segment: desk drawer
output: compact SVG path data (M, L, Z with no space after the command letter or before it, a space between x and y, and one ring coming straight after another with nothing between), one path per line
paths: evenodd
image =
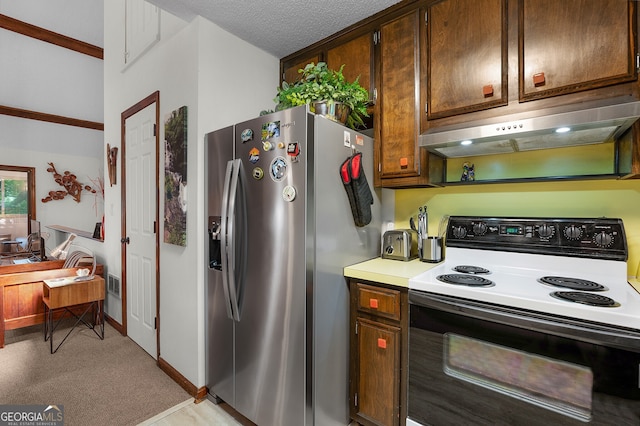
M93 280L74 283L57 287L50 287L45 283L43 287L43 299L45 303L51 309L70 306L102 300L105 298L105 288L104 279L100 277L94 277Z
M357 294L357 305L359 311L382 316L396 320L400 320L400 291L358 283L356 284Z

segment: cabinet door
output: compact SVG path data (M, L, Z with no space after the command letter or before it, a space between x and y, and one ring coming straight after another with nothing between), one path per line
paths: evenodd
M538 0L519 0L520 21L519 36L520 100L529 100L585 90L637 79L635 68L635 2L620 0Z
M293 63L289 62L283 64L282 76L283 80L289 83L295 82L300 76L299 72L298 74L299 69L304 69L307 64L312 62L316 64L320 61L320 55L316 55L307 58L299 60Z
M333 69L338 70L344 64L343 74L348 81L352 81L359 77L359 81L360 85L369 91L370 100L373 100L373 38L371 33L366 33L362 35L328 50L326 62L329 69Z
M418 47L419 33L419 12L416 11L380 26L380 96L378 102L379 122L379 177L383 179L396 177L415 176L420 175L420 162L418 140L420 118L419 97L419 51Z
M507 84L507 0L444 0L431 5L427 10L428 68L427 72L428 98L427 115L429 119L439 118L501 105L506 105L508 101Z
M357 380L355 412L359 417L366 419L377 425L391 426L399 424L400 372L400 328L387 325L362 318L357 318L357 347L358 355Z

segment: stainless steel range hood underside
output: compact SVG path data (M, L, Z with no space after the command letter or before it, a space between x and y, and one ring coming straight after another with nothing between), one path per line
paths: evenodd
M605 143L612 143L624 133L640 116L640 101L630 101L628 96L624 101L607 100L596 103L582 103L578 105L550 108L533 112L504 116L494 119L432 129L420 136L420 145L430 151L449 158L499 154L563 147ZM556 132L560 128L571 129L563 133Z

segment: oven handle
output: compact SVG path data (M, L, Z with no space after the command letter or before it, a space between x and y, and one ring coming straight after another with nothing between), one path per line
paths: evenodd
M640 351L640 331L629 329L563 317L559 317L537 312L521 310L499 305L494 305L476 301L409 289L409 304L421 306L437 310L536 331L579 340L595 344L629 350Z

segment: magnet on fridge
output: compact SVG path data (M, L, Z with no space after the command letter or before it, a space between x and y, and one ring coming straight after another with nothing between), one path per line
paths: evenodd
M245 143L253 139L253 131L250 129L246 129L241 132L241 139L243 143Z
M260 167L255 167L252 171L252 175L256 180L260 180L263 178L264 174L264 172L262 168Z
M263 144L263 150L265 151L269 151L273 149L273 145L272 143L268 141L264 141Z
M253 164L257 163L259 161L260 157L260 152L257 148L253 147L249 152L249 161Z
M300 150L299 143L297 142L292 142L287 144L287 154L292 157L296 157L300 154Z
M290 202L294 200L296 196L296 190L293 186L287 185L283 190L282 195L284 200Z

